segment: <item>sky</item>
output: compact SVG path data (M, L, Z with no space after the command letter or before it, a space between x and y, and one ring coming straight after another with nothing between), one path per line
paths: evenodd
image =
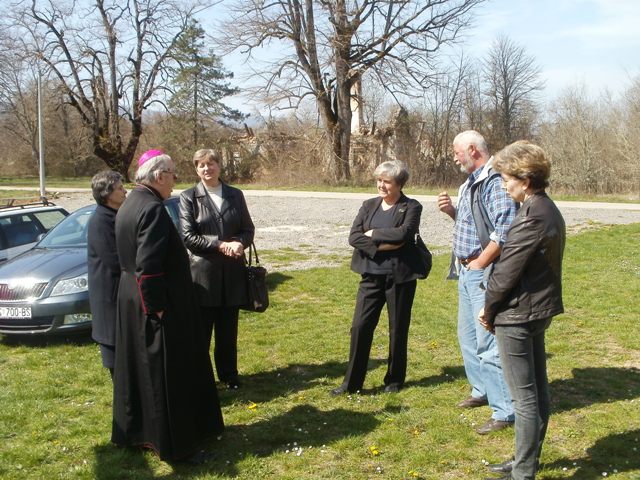
M590 94L594 97L607 88L614 94L620 92L630 85L631 79L640 75L640 0L490 0L479 9L476 25L468 35L467 45L478 54L486 53L498 34L505 34L516 43L524 47L527 53L533 56L542 70L542 77L546 82L545 96L548 100L557 96L567 87L584 84Z
M490 49L492 43L498 35L505 35L518 45L525 48L526 53L534 57L542 72L541 76L546 85L542 95L542 101L550 102L569 87L584 86L588 94L594 99L606 90L614 94L620 93L631 84L631 79L640 76L640 0L488 0L476 9L474 25L464 33L463 51L476 58L482 58ZM228 56L224 58L225 67L236 74L236 78L241 77L243 71L239 62ZM240 106L244 101L234 98L229 104Z

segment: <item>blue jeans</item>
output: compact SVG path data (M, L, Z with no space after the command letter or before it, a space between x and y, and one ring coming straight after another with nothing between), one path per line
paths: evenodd
M481 287L483 279L484 270L472 270L461 268L458 283L459 302L458 317L458 337L467 378L472 387L471 396L476 397L486 397L489 405L493 409L492 419L506 421L514 421L515 417L511 398L503 374L496 340L494 335L483 328L477 320L480 310L484 307L485 295L485 290Z
M504 375L513 397L516 412L515 431L515 440L516 450L512 478L516 480L531 480L535 478L550 413L545 346L545 331L551 322L551 318L515 325L496 326L496 338L503 359Z

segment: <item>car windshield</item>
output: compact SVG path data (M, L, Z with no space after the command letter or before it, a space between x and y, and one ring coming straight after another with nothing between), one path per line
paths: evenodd
M95 205L91 205L77 210L59 223L36 245L36 248L53 248L76 247L87 247L87 232L88 222L95 209Z

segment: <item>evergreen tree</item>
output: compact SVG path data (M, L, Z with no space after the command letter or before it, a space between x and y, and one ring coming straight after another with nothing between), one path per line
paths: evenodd
M192 129L192 137L194 146L198 146L199 132L203 130L208 122L217 122L222 124L226 121L240 121L247 115L226 105L221 101L224 97L238 93L239 89L231 87L225 80L233 78L233 73L227 72L223 67L221 58L215 55L211 49L206 50L204 42L205 32L197 20L193 20L191 24L177 41L172 56L178 66L173 68L172 88L172 95L169 101L169 109L171 113L188 120Z

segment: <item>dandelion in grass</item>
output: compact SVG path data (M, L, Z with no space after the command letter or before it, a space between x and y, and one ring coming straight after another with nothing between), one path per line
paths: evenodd
M415 470L410 470L408 473L409 477L414 478L421 478L419 473Z
M372 445L370 446L369 447L369 454L372 456L376 456L380 455L380 453L378 448L376 445Z

